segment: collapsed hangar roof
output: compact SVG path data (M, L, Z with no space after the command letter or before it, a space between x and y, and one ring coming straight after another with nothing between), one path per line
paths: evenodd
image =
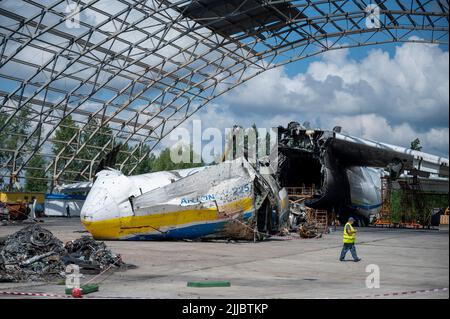
M300 17L306 17L302 13L289 2L279 2L275 3L271 6L264 5L264 1L258 0L250 0L248 1L234 0L223 1L219 0L196 0L176 8L183 16L188 17L197 22L206 26L213 31L224 36L229 36L241 33L252 34L261 29L269 30L276 30L284 26L294 19Z

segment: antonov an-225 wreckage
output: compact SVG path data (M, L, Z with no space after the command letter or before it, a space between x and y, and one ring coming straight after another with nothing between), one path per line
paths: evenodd
M448 181L449 171L449 159L401 147L355 137L340 132L340 127L330 131L310 129L293 121L287 128L280 127L278 131L278 162L272 170L258 169L243 157L206 167L166 172L159 172L127 177L117 170L106 169L99 172L81 211L81 221L90 233L97 239L144 240L165 240L209 238L258 239L264 234L275 234L288 227L290 210L287 188L302 185L315 185L315 191L312 197L303 203L308 207L334 212L343 220L353 214L363 225L381 208L381 176L388 175L394 179L405 173L424 179L436 178ZM258 167L267 167L273 164L268 157L259 161Z

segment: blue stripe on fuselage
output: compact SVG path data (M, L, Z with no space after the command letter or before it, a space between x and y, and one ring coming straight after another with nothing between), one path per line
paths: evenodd
M380 204L368 205L352 205L353 208L359 208L365 210L370 210L378 208L382 206L381 202Z
M162 233L142 234L136 235L126 239L126 240L135 241L140 240L144 241L159 240L169 240L190 239L194 239L202 237L216 233L222 231L224 227L228 221L228 220L211 223L206 223L194 225L189 226L180 228L173 229ZM253 214L253 212L248 212L243 215L243 222L247 221Z

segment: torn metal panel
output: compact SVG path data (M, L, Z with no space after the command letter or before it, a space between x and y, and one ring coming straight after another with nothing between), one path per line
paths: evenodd
M246 161L238 160L231 162L227 162L207 168L203 171L138 197L134 201L134 215L124 227L145 235L169 238L194 238L211 235L211 231L218 236L222 236L222 230L229 219L238 218L244 221L253 216L254 210L254 200L253 195L256 172Z
M134 230L131 239L155 239L218 238L249 239L255 237L252 229L258 222L258 216L254 214L268 201L270 207L288 210L286 206L279 205L280 201L279 187L274 179L269 177L264 178L258 174L251 164L241 157L240 159L208 167L202 171L182 179L176 182L134 198L134 207L133 218L127 220L121 227L130 230Z
M368 223L372 217L381 210L381 177L388 174L394 179L398 178L405 172L412 175L427 177L433 176L446 178L448 184L448 169L449 163L448 159L402 147L356 137L342 133L340 127L336 127L333 131L313 130L306 125L302 125L296 122L290 122L287 128L279 127L279 143L280 157L277 178L282 187L311 187L316 190L313 197L305 200L305 205L311 208L325 210L336 213L343 222L349 215L356 214L362 224Z
M116 172L114 178L99 175L87 200L88 204L82 211L82 220L87 229L97 238L110 239L143 240L174 239L217 238L254 239L254 228L270 233L286 220L288 215L287 193L282 191L273 177L260 175L244 157L197 170L191 174L164 172L164 174L178 174L179 178L158 187L148 185L148 181L140 184L152 189L142 194L129 195L131 188L126 188L134 181ZM116 184L121 191L120 199L117 192L112 192ZM105 198L104 204L98 205L98 198ZM89 209L95 210L95 214L89 213ZM161 178L153 181L161 183ZM89 198L93 193L96 198ZM106 192L105 184L110 192ZM92 200L92 206L88 201Z

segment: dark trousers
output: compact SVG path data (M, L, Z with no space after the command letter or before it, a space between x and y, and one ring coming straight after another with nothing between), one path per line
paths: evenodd
M343 260L344 260L347 253L350 249L350 251L354 260L358 260L359 258L356 251L355 244L351 243L350 244L346 243L345 242L341 252L340 257L341 262Z

